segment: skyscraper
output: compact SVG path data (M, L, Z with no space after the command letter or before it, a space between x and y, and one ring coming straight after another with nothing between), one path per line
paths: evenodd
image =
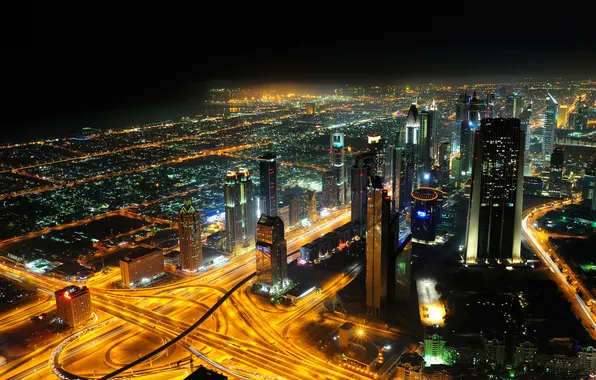
M519 118L519 115L522 111L522 103L521 96L519 91L513 93L507 96L504 112L504 118Z
M89 288L85 286L81 288L73 285L72 286L68 286L55 292L56 305L58 318L71 327L79 327L92 317L92 306Z
M441 221L443 193L439 190L428 187L422 187L412 193L411 218L411 228L412 238L423 243L434 243L441 227Z
M256 259L256 270L258 278L258 282L274 291L281 289L286 285L287 279L287 244L284 235L284 228L283 221L278 217L273 217L262 214L258 221L257 226Z
M470 101L470 96L466 93L462 93L458 98L456 105L456 121L457 125L461 125L461 121L469 121L469 109L468 109Z
M383 178L385 177L386 161L385 141L381 137L375 134L368 137L368 151L373 155L369 156L372 160L371 167L371 175L376 176Z
M326 171L322 173L322 207L330 208L334 208L338 206L337 191L337 185L335 180L335 176L333 171Z
M529 154L531 146L531 136L530 121L532 113L532 103L528 104L518 117L520 121L520 127L523 132L525 132L526 139L525 144L524 167L524 176L532 176L532 162Z
M395 268L395 284L394 297L395 301L405 301L409 300L411 293L411 273L412 251L412 247L411 234L408 234L404 240L400 241L401 245L397 249L395 256L395 265L390 265L390 269Z
M419 173L425 172L429 172L434 162L432 159L431 139L433 123L432 119L433 115L437 115L433 111L432 115L429 111L421 111L418 117L419 121L418 139L417 144L418 151L417 155L419 160L418 165L418 169Z
M397 242L398 218L397 214L391 214L391 200L386 190L382 189L382 181L380 177L374 177L368 193L367 209L366 262L366 302L368 314L377 317L384 317L388 306L388 301L395 286L394 281L395 268L390 266L391 260L395 263L394 258L394 252Z
M418 133L420 126L416 104L412 104L408 112L406 120L405 144L412 144L414 145L418 143Z
M331 170L333 173L336 188L333 195L336 200L335 202L339 207L345 203L345 195L346 187L345 174L344 157L345 153L344 140L344 133L333 133L330 137L330 144Z
M361 155L359 155L355 158L355 162L351 169L351 174L352 178L351 183L351 190L352 194L351 199L351 220L357 227L358 234L361 235L364 233L364 229L366 222L367 189L369 176L369 168L366 164L365 158Z
M428 111L429 117L429 129L430 133L431 153L431 166L435 165L439 159L439 143L440 145L439 136L438 109L435 100L434 99Z
M289 223L288 227L294 227L299 223L300 219L300 202L299 198L295 195L288 195L286 198L286 202L289 206ZM313 193L314 195L314 190Z
M317 216L316 196L316 192L312 190L305 190L302 194L302 207L301 205L302 213L302 219L307 219L311 221L316 220Z
M521 129L519 119L483 119L480 130L475 132L475 150L470 203L468 214L466 263L477 263L497 262L502 263L519 263L521 246L521 226L523 183L522 167L524 156L525 135Z
M569 109L568 107L564 105L560 105L559 110L559 112L557 120L557 128L562 129L568 129L568 113Z
M254 207L254 199L252 187L252 182L249 171L244 168L240 168L236 171L227 171L224 187L224 196L226 219L227 243L229 252L233 254L238 254L244 249L248 248L254 244L255 234L255 217L256 211Z
M178 215L178 232L180 248L180 265L183 270L195 271L203 265L200 216L198 212L193 208L190 198L185 198L183 206Z
M542 150L542 156L545 161L550 158L551 153L553 148L555 129L557 124L558 118L558 112L559 104L550 93L547 93L546 102L546 107L544 115L543 135Z
M456 173L456 177L460 178L465 181L469 176L472 169L473 155L474 133L474 128L471 121L465 121L465 120L461 122L460 135L460 156L461 172Z
M277 214L278 201L277 192L277 167L276 162L277 156L271 152L267 152L258 158L260 163L260 186L261 190L260 199L260 212L270 216L276 216Z
M477 96L476 92L474 92L471 100L470 101L468 109L469 113L469 117L470 125L474 130L477 130L479 126L480 120L479 100Z

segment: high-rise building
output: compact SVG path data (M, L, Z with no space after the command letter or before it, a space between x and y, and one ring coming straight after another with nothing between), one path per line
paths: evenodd
M408 114L406 119L405 144L411 144L415 145L418 141L418 133L420 126L417 107L416 108L416 104L412 104L409 109Z
M504 118L518 118L520 113L522 112L522 101L520 93L519 92L514 92L510 95L508 95L506 100L504 114Z
M335 199L335 202L339 207L345 203L345 196L346 186L345 173L344 158L345 154L344 139L344 133L332 133L330 137L330 152L331 170L333 173L336 188L333 195Z
M433 128L436 129L436 111L422 111L419 115L419 125L417 146L418 150L417 156L419 160L418 165L419 172L429 172L434 164L434 161L432 155L432 140Z
M316 192L312 190L305 190L302 194L302 213L301 215L302 219L307 219L311 221L316 220L317 216L316 196Z
M439 134L438 111L438 108L434 99L430 106L428 111L429 117L429 125L431 149L431 166L436 164L439 159L439 147L440 143Z
M461 125L461 121L469 121L469 105L471 98L467 93L462 93L458 98L456 105L456 119L457 125Z
M545 161L550 158L551 153L553 148L554 137L556 125L557 125L559 104L550 93L547 93L546 102L546 107L544 115L543 135L542 150L542 156Z
M488 93L487 96L486 102L487 106L485 116L484 114L483 118L494 118L498 117L496 107L496 94L494 93Z
M161 250L154 250L149 252L139 251L131 253L119 261L122 281L126 287L134 287L141 284L150 282L152 278L165 272L164 265L164 256Z
M469 176L472 170L474 146L474 128L470 121L462 121L460 131L460 156L461 172L457 173L456 177L461 179L465 181Z
M466 262L473 263L499 262L504 263L519 263L521 246L521 226L523 183L523 168L525 136L520 127L519 119L501 119L483 119L479 130L475 132L475 149L470 202L468 216Z
M472 129L477 130L479 126L480 120L479 100L477 96L476 92L474 92L468 108L470 125Z
M367 314L381 318L385 317L389 301L394 297L395 281L395 258L394 254L397 241L399 219L397 214L391 214L391 200L386 191L382 187L382 179L378 177L372 177L371 186L368 192L367 210L366 259L366 296ZM389 265L393 259L393 266Z
M401 245L397 249L395 256L395 266L390 257L390 268L395 268L395 284L394 297L395 301L408 301L411 294L411 273L412 251L411 233L403 241ZM388 291L388 295L390 295L392 291Z
M371 175L380 177L384 179L385 175L386 161L385 140L375 134L375 135L368 136L368 151L373 155L368 157L372 159L371 168Z
M278 217L273 217L262 214L258 221L257 226L256 259L256 270L259 283L275 291L285 287L287 280L287 244L284 235L284 228L283 221Z
M92 317L92 304L89 290L85 285L82 288L72 285L59 290L55 292L56 305L57 311L57 317L66 324L73 328L81 326Z
M322 207L330 208L334 208L338 206L337 201L337 185L335 180L335 176L333 171L326 171L322 173Z
M525 108L518 117L520 121L520 127L522 131L526 134L525 148L524 165L524 176L531 176L532 172L532 161L530 157L531 141L531 135L530 122L532 114L532 103L531 103L525 107Z
M289 223L287 227L294 227L299 223L300 219L300 202L299 198L295 195L288 195L286 198L286 204L289 205ZM315 212L316 214L316 207ZM314 190L313 193L314 195Z
M311 115L315 114L316 110L316 103L310 102L309 103L305 103L305 110L307 115Z
M351 190L352 194L351 199L351 220L357 227L357 231L358 235L363 235L366 224L366 218L367 192L369 177L369 168L363 155L359 155L355 158L355 162L351 169L351 174L352 178L351 183Z
M255 221L256 211L254 208L254 199L252 187L252 182L249 171L244 168L240 168L236 171L227 171L224 187L224 196L226 220L227 241L228 251L233 254L240 253L253 245L255 240ZM277 204L274 208L277 209Z
M588 115L589 110L584 101L580 98L576 103L576 107L573 113L569 114L569 120L568 125L569 123L570 129L577 131L582 131L586 129L588 125L589 113Z
M595 177L593 176L589 176L585 175L584 178L578 181L581 187L582 193L582 206L596 212L596 206Z
M270 216L277 216L278 197L277 194L277 161L276 163L277 156L271 152L267 152L258 158L260 163L260 185L261 191L260 198L260 212Z
M194 208L191 202L190 198L186 198L182 207L178 215L178 233L180 248L180 265L182 270L195 271L203 266L203 261L201 235L201 230L200 215Z
M283 222L285 228L289 228L290 224L289 225L290 213L290 206L286 204L282 206L278 206L278 215Z
M568 107L564 105L560 105L559 108L559 112L557 120L557 128L562 129L568 129L568 113L569 109Z
M439 151L437 159L440 168L441 174L441 186L445 186L449 184L450 176L450 169L451 149L451 145L449 139L445 137L445 140L441 141L438 149Z
M412 200L411 211L411 228L412 238L419 242L426 243L431 243L435 241L441 228L441 222L443 193L439 190L428 187L422 187L411 193Z

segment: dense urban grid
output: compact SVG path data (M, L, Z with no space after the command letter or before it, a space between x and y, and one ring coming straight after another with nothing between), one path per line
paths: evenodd
M104 130L85 128L76 135L0 146L0 379L212 378L267 379L504 379L593 378L596 374L596 265L593 255L596 238L596 81L529 80L507 83L401 86L342 86L329 93L301 93L292 89L211 88L201 114L122 129Z

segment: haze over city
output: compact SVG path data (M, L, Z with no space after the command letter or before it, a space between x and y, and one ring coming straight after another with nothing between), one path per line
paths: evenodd
M260 35L259 43L201 43L191 52L106 55L74 50L41 59L39 50L23 48L3 74L8 100L0 138L0 379L359 379L590 379L596 377L596 192L596 53L589 28L559 23L553 31L513 21L468 28L432 17L426 30L419 22L382 26L378 20L360 25L385 38L284 37L283 44Z

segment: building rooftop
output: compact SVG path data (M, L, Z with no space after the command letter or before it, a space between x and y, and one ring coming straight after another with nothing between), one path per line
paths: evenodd
M72 285L59 290L55 292L56 297L64 296L65 297L69 299L74 298L76 298L82 295L86 294L90 292L88 288L84 285L82 288Z
M136 260L150 254L154 253L156 250L143 247L137 247L134 251L126 256L122 261L126 261L128 262Z
M340 329L343 330L351 330L355 325L353 323L349 322L346 322L340 326Z

